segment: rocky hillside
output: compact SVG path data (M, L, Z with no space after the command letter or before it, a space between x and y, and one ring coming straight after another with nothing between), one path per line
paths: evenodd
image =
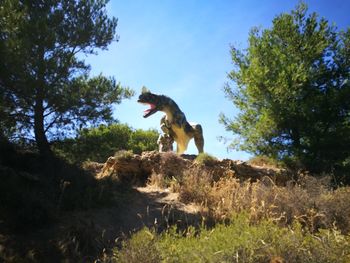
M7 154L0 166L2 208L0 205L0 262L46 262L49 257L51 262L96 262L97 257L101 262L121 262L113 257L114 252L129 242L130 236L145 227L160 232L174 226L180 231L191 231L192 227L198 229L205 224L209 228L221 223L229 224L233 214L243 213L252 224L259 225L262 220L269 220L283 227L290 227L295 221L312 234L317 233L318 229L336 229L347 235L350 230L350 206L348 201L350 197L350 187L340 187L334 190L329 184L329 179L292 173L285 170L266 166L258 166L243 162L226 159L222 160L206 155L177 155L173 153L145 152L139 155L123 151L108 158L105 163L86 162L81 170L60 160L44 166L40 159L31 154ZM129 251L144 251L133 247ZM288 253L289 243L284 246ZM143 240L139 247L145 248ZM141 262L155 262L145 260ZM266 233L270 234L270 228Z

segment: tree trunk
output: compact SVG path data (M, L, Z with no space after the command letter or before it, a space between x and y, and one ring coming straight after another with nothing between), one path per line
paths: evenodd
M291 133L292 137L291 135L293 141L292 143L295 148L296 149L300 150L300 145L301 147L300 140L300 134L298 129L296 128L292 128L292 135Z
M42 89L38 88L34 109L34 131L36 143L41 156L45 158L53 157L52 156L52 152L50 148L50 146L45 133L44 120L44 115L43 98Z

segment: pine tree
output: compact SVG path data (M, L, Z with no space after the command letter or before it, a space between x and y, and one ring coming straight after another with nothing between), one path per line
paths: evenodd
M2 98L2 104L0 108L0 114L3 118L0 123L2 133L14 136L25 137L32 134L39 150L42 155L50 155L51 151L48 138L52 139L63 136L68 132L85 126L89 124L112 120L112 105L132 95L132 91L119 85L114 78L105 77L101 75L90 79L89 74L90 66L85 63L83 59L84 55L96 54L97 49L106 49L111 42L117 39L116 34L117 18L108 18L106 10L107 0L83 0L79 1L65 0L27 0L17 1L5 0L0 2L0 94Z
M308 14L307 6L301 2L291 14L282 14L274 18L272 28L263 30L255 28L250 32L248 49L241 50L231 47L232 60L235 67L229 74L230 82L226 85L224 90L226 95L241 112L233 120L222 114L220 119L227 129L237 135L238 139L231 145L237 149L248 151L257 155L266 155L276 159L293 160L312 170L331 170L336 165L342 165L350 159L350 28L345 31L339 31L324 18L319 19L316 13Z

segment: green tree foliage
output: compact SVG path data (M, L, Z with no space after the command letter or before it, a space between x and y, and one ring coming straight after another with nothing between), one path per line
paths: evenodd
M136 129L136 130L125 124L112 124L110 125L101 125L95 128L85 129L80 130L77 137L74 139L67 139L61 142L56 143L54 148L56 152L73 162L82 162L86 160L101 162L105 162L109 156L113 156L115 152L122 150L130 150L138 154L144 151L157 150L157 141L159 134L157 131L152 129L148 130Z
M0 90L1 100L0 113L1 119L0 124L2 133L24 138L32 133L41 154L51 154L48 140L63 137L69 132L73 132L78 128L113 120L112 113L112 103L120 103L123 98L131 97L132 93L129 89L123 88L112 78L105 77L101 75L90 79L89 74L90 66L84 62L84 55L96 54L97 49L106 49L109 44L116 39L117 18L108 18L106 11L107 0L84 0L80 1L62 0L49 0L45 1L37 0L23 0L19 1L5 0L0 2Z
M153 129L146 130L140 129L135 129L137 130L132 130L131 136L130 136L127 149L131 150L135 153L140 154L144 151L157 150L158 148L157 140L159 136L159 134L157 130Z
M287 159L297 161L305 167L314 170L331 170L336 165L342 165L350 155L350 28L345 31L338 32L335 27L329 25L328 21L314 13L308 14L306 5L302 3L289 14L281 14L273 20L272 28L263 30L255 28L251 30L249 37L249 44L247 49L241 50L231 47L232 60L235 67L229 74L229 79L236 84L228 83L224 90L226 95L241 112L233 120L222 114L220 119L227 129L237 135L237 139L231 144L237 149L244 150L259 155L265 155L278 159Z

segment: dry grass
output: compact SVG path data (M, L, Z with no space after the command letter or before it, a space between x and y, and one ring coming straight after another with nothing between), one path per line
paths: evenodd
M93 221L89 221L82 219L74 224L68 228L70 229L65 229L65 237L60 240L57 245L60 252L64 257L64 258L68 258L77 262L92 262L95 257L102 252L104 248L107 247L107 243L102 233L98 230Z
M183 169L178 169L181 167L185 167L187 160L185 160L176 154L172 152L167 152L162 154L160 160L158 169L153 172L148 179L148 184L156 186L162 188L171 188L175 192L179 192L179 186L183 177L184 177L183 173Z
M284 186L277 186L270 178L266 176L255 182L245 181L240 181L230 173L228 173L219 179L212 173L201 166L192 166L189 170L180 175L169 177L163 173L153 174L150 179L150 182L160 187L170 187L174 191L179 192L180 200L185 203L195 203L201 205L204 217L208 217L216 221L227 220L234 214L244 211L249 213L250 220L253 222L258 222L263 219L271 219L281 225L289 225L296 221L312 232L316 231L320 228L331 228L336 227L343 233L350 233L350 187L341 187L336 189L332 189L329 177L318 178L307 175L298 175L298 181L290 181Z

